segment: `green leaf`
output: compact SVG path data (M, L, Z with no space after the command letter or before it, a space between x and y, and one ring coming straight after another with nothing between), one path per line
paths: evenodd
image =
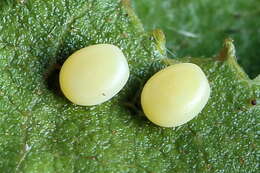
M167 42L167 48L172 52L179 57L190 55L191 56L210 56L216 53L216 50L221 49L221 42L218 40L223 40L228 37L232 37L236 43L237 49L238 60L252 79L260 73L260 58L259 60L260 51L259 47L260 43L260 34L259 30L260 20L260 1L256 0L238 0L234 1L226 0L219 0L215 1L209 0L198 0L194 1L190 0L133 0L137 14L138 14L146 29L162 28L166 34Z
M134 14L127 0L121 2L113 0L48 0L44 1L36 0L9 1L3 5L0 11L0 147L0 172L41 172L46 173L69 172L139 172L256 172L258 168L259 158L257 154L258 138L258 127L260 111L259 105L260 91L259 80L250 80L236 62L233 45L229 39L225 42L223 51L216 58L185 58L173 60L166 58L163 33L159 30L149 33L145 33L140 22ZM157 71L172 63L187 62L197 63L205 72L209 79L212 90L212 95L206 107L198 117L186 124L177 128L161 128L150 123L142 114L139 101L139 94L145 81ZM127 86L113 99L101 105L88 107L74 105L64 98L59 89L57 78L60 64L74 51L86 46L98 43L110 43L119 46L127 57L131 71L131 75Z

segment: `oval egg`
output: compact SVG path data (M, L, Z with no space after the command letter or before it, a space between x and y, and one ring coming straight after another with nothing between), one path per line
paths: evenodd
M129 69L127 61L124 55L120 49L116 46L109 44L97 44L83 48L77 51L70 56L64 63L61 69L60 74L60 83L61 89L65 96L72 102L78 105L82 105L86 106L97 105L102 103L110 99L114 96L123 88L127 81L129 77Z
M162 70L158 72L149 79L145 85L141 94L141 104L144 112L148 119L154 123L160 126L165 127L175 127L183 124L189 121L199 114L208 101L210 94L210 87L207 78L204 73L199 66L191 63L182 63L169 66Z

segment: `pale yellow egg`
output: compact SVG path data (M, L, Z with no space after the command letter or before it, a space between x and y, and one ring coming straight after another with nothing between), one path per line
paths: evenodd
M129 77L129 69L127 61L124 55L120 49L116 46L109 44L97 44L83 48L79 50L74 53L66 60L61 69L60 74L60 83L61 89L64 94L69 100L75 104L79 105L83 105L87 106L100 104L110 99L114 96L123 88L127 81Z
M163 127L175 127L186 123L192 119L199 114L206 104L209 98L210 94L210 86L206 76L199 66L191 63L182 63L169 66L153 75L146 83L141 94L141 104L144 112L148 119L153 122L153 123Z

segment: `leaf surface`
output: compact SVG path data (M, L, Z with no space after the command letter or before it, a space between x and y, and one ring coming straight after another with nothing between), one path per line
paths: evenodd
M260 91L259 80L250 80L235 61L233 44L229 39L225 42L223 51L218 57L202 59L198 58L186 58L171 60L166 58L164 44L165 40L162 32L158 30L149 33L145 33L140 23L130 7L128 1L102 0L48 0L44 1L32 0L14 2L10 1L3 3L0 13L0 149L0 172L51 172L89 172L185 172L256 172L258 168L259 158L257 154L258 127L260 111L259 105ZM197 64L206 72L212 88L212 95L206 107L198 117L183 126L176 128L163 128L153 125L144 117L140 108L139 95L143 85L152 74L168 65L181 62L192 62ZM86 107L73 105L61 94L58 84L58 77L59 67L70 54L83 47L99 43L108 43L117 45L122 49L127 58L130 67L131 75L126 87L113 99L103 104L96 106Z

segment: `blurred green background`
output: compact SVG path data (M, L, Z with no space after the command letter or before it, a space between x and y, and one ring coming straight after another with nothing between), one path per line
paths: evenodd
M178 0L132 0L133 5L137 14L143 23L146 30L150 30L158 28L162 29L166 35L167 45L169 52L169 57L179 57L188 56L199 57L203 56L208 57L217 54L222 45L224 39L228 37L233 38L236 47L238 60L252 79L260 73L260 0Z

